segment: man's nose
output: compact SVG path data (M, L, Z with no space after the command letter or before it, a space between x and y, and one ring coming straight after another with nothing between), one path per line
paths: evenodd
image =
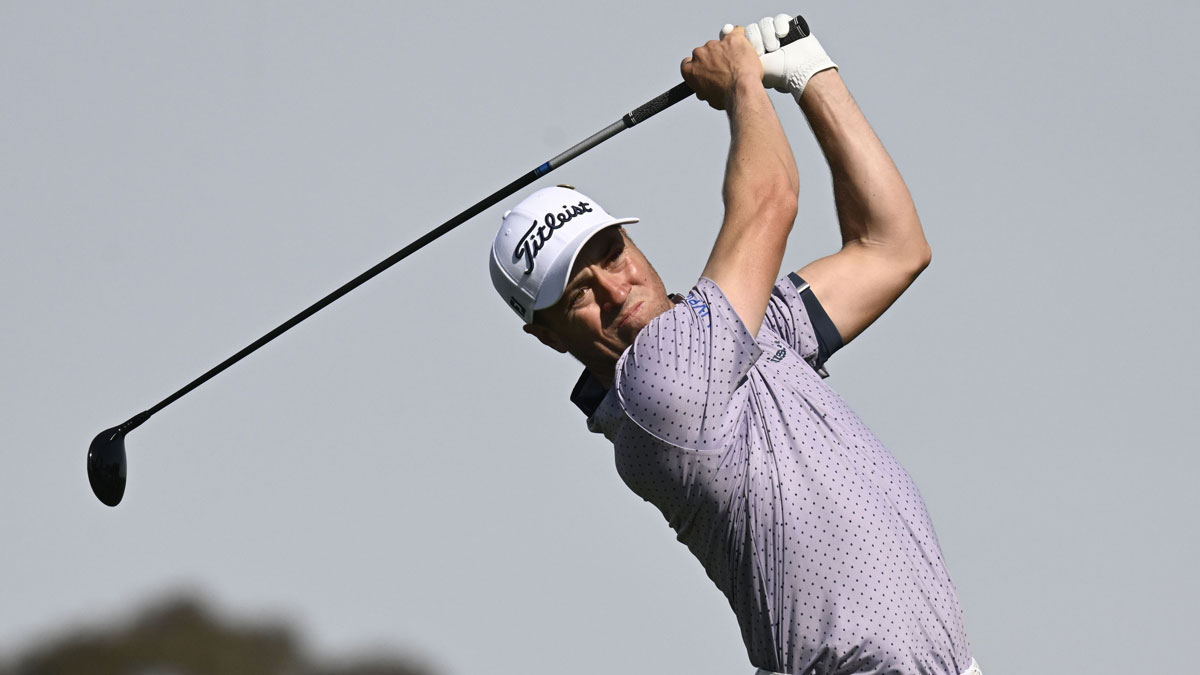
M601 270L596 273L596 282L595 291L602 306L613 305L619 307L623 305L629 291L629 285L624 278L618 275Z

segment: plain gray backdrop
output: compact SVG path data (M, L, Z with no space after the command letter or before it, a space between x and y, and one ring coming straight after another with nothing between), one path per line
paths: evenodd
M987 674L1181 672L1191 667L1200 585L1197 581L1197 275L1200 88L1195 71L1197 3L1017 2L618 3L518 2L0 3L0 303L0 400L5 432L0 489L0 650L11 650L79 621L96 620L182 585L200 590L229 612L291 615L328 655L378 648L416 653L448 673L751 673L732 612L654 508L629 493L615 473L610 449L566 400L579 366L530 340L490 286L484 258L504 207L469 222L176 403L129 436L130 486L118 509L101 506L87 486L84 458L91 437L155 403L318 298L474 202L679 81L678 62L727 22L742 23L781 11L805 13L909 183L934 251L933 265L878 323L829 363L833 383L911 472L926 499L964 608L973 651ZM724 117L692 99L603 145L536 184L573 183L615 214L641 217L631 232L672 289L686 291L698 276L721 219L720 184L728 138ZM785 266L793 269L838 247L828 171L794 102L773 97L801 166L801 208Z

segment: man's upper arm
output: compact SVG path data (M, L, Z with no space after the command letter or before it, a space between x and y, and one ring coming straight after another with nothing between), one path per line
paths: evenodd
M923 255L914 255L908 252L902 255L882 245L874 245L861 241L850 241L837 253L814 261L798 270L797 274L808 282L842 339L843 344L849 343L879 317L907 289L929 262L928 248Z

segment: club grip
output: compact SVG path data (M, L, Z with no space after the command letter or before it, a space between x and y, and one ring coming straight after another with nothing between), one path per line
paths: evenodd
M788 33L780 39L781 44L786 45L809 36L810 32L809 26L802 16L796 15L789 24L790 28Z
M623 116L621 122L624 128L630 128L689 97L695 92L684 82L650 100ZM784 45L809 36L810 31L808 24L801 16L797 15L791 20L789 32L779 40ZM571 158L567 158L555 163L555 167Z
M686 83L682 82L676 86L645 103L624 116L623 120L626 128L631 127L671 106L680 101L692 96L694 92Z

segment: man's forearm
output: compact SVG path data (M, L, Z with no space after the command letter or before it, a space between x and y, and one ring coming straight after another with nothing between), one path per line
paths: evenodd
M798 191L799 183L798 172L789 143L766 92L759 82L739 81L729 99L728 114L731 138L723 189L727 218L727 225L738 225L756 210L763 207L761 196L766 192L782 189L794 199Z
M929 257L928 248L914 204L901 175L856 103L836 70L827 70L812 76L800 100L800 106L807 118L831 169L837 210L844 244L859 243L883 250L888 254L912 259L916 263Z

